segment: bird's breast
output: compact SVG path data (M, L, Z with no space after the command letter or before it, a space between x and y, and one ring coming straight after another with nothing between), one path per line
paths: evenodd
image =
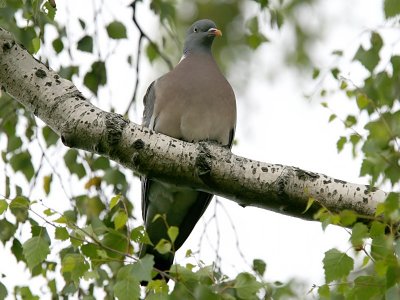
M236 108L234 92L229 84L215 65L211 66L194 64L189 62L164 76L156 82L156 100L154 110L156 118L154 129L157 131L173 137L182 139L188 141L211 140L217 141L224 145L229 143L230 130L235 127L236 117ZM184 61L190 59L186 57Z

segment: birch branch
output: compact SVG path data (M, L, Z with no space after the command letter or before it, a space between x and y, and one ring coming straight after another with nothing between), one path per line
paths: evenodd
M272 164L253 160L235 155L226 149L206 142L188 143L160 134L124 119L121 115L104 111L91 104L77 89L72 82L62 78L56 73L34 58L11 38L8 32L0 28L0 85L2 89L22 104L30 111L48 125L59 135L65 146L85 150L105 156L142 175L172 183L177 183L228 198L243 206L254 206L312 221L314 213L323 206L332 212L339 212L345 209L351 209L358 213L361 218L374 216L376 206L386 198L386 193L380 190L372 189L366 185L354 184L294 167ZM303 214L310 197L315 199L313 205Z

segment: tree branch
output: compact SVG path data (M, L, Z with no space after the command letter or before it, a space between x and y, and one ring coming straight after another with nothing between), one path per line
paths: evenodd
M10 37L9 33L0 28L0 87L41 119L60 135L62 141L66 146L81 149L106 156L139 174L169 182L189 186L228 198L243 206L254 206L305 219L312 220L314 213L322 206L333 212L337 212L347 209L353 209L362 217L370 217L374 215L377 204L386 198L386 193L363 185L354 184L294 167L270 164L237 156L226 149L213 144L202 142L193 144L174 139L128 121L120 115L103 111L88 102L71 82L63 78L34 58ZM310 197L315 199L313 205L303 214Z

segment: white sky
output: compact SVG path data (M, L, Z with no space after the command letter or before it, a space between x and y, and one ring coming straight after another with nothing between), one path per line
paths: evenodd
M270 34L271 42L256 51L250 63L239 65L238 70L232 69L228 77L233 86L242 80L240 68L246 68L246 74L251 74L246 90L237 91L238 105L238 120L236 138L239 143L233 149L233 153L246 157L272 163L291 165L356 183L367 183L366 178L359 178L360 158L353 160L349 148L339 155L336 150L336 143L340 135L344 134L343 126L338 122L328 123L329 111L319 105L320 99L316 95L311 102L304 99L303 94L309 94L315 87L315 82L307 81L298 74L280 65L281 48L290 37L288 31ZM273 281L286 281L294 277L307 281L306 290L313 284L321 284L323 276L322 260L325 252L334 246L343 251L349 251L348 234L344 229L330 226L324 233L319 222L309 222L250 207L242 208L233 202L221 200L235 225L237 238L223 209L218 210L220 237L219 255L222 259L222 270L229 275L234 275L241 271L249 270L248 264L255 258L261 258L267 262L266 279ZM304 17L310 19L310 26L318 26L321 19L327 24L324 41L318 45L316 56L318 66L329 68L335 60L330 54L334 49L344 49L351 57L354 53L362 31L368 28L375 28L383 23L382 1L374 0L322 1L318 8L303 11ZM113 75L108 77L108 88L101 93L101 98L122 102L121 114L133 91L135 73L127 65L124 53L135 54L137 50L130 47L136 43L135 32L131 26L128 30L129 41L114 44L120 54L111 57L108 65ZM12 257L0 245L0 272L8 276L1 281L9 287L29 278L19 264L18 268ZM64 6L68 1L70 17L80 16L90 25L92 12L91 7L92 1L59 0L57 18L66 19ZM197 249L204 222L212 216L215 204L211 204L203 219L177 255L177 262L184 263L185 248ZM163 73L142 59L139 98L143 97L148 84ZM140 22L150 36L156 36L158 29L152 14L142 8L148 6L148 1L144 1L138 14ZM131 10L106 2L104 9L108 11L104 19L110 21L115 18L129 22ZM335 113L344 116L354 107L339 95L329 99ZM215 260L215 253L208 242L204 240L200 258L208 265ZM131 199L136 199L135 206L140 207L140 187L137 179ZM216 227L210 224L207 228L207 235L215 247ZM360 78L357 69L349 69L349 77ZM77 60L82 66L89 65L85 54ZM237 248L237 240L244 255L244 261ZM49 205L56 205L53 199L48 199ZM107 109L107 104L101 102L101 108ZM140 111L134 121L140 122ZM102 55L111 50L102 48ZM270 70L275 74L275 79L271 79ZM61 208L69 203L58 203ZM76 40L81 37L79 29ZM5 188L0 185L0 194ZM120 1L117 3L128 3L131 1ZM37 290L41 288L30 286Z

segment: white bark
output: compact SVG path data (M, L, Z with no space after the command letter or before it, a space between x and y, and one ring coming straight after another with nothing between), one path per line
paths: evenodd
M302 170L298 168L261 162L237 156L226 149L207 143L188 143L162 135L127 120L120 115L103 111L88 102L71 82L62 78L33 57L12 39L11 35L0 27L0 87L21 103L36 116L41 119L60 135L63 143L67 146L94 152L107 157L140 174L166 181L186 185L228 198L243 206L255 206L302 218L311 220L315 212L322 206L333 212L338 212L345 209L352 209L362 216L370 217L374 215L377 204L385 199L386 193L380 190L371 189L367 186L350 183L323 175ZM310 197L314 198L315 202L307 212L302 214Z

